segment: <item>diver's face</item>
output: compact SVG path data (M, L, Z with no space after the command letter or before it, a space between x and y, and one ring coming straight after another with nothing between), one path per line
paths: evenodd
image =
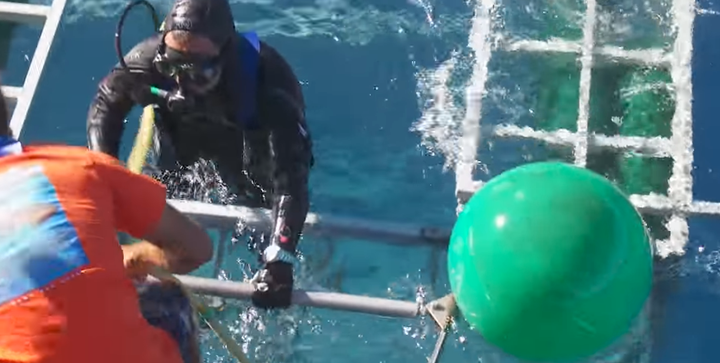
M181 84L190 91L197 94L204 94L211 90L219 83L221 75L221 68L218 63L220 52L219 47L206 37L187 33L169 32L164 39L167 55L172 55L177 60L179 64L184 62L194 65L194 73L184 72L180 72L174 76L179 85ZM182 81L181 77L188 77Z
M204 36L196 35L190 33L171 31L164 38L166 46L179 52L212 58L217 57L221 51L211 40Z

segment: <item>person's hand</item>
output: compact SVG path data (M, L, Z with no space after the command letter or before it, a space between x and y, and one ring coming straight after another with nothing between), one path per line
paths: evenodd
M127 276L134 281L144 281L148 276L154 265L150 261L149 254L153 252L144 245L148 242L140 242L121 246L123 252L124 264Z
M252 301L255 306L263 309L286 308L290 306L292 302L293 280L293 268L292 264L281 262L270 262L265 267L265 275L257 282L261 284L266 284L267 289L256 289L252 296Z

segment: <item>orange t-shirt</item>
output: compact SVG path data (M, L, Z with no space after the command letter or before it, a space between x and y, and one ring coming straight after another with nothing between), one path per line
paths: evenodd
M0 362L85 363L182 363L177 345L166 332L149 325L141 315L137 294L133 284L125 275L122 252L115 235L118 230L140 237L159 221L166 203L164 186L149 178L133 174L111 157L79 147L58 146L27 147L21 154L0 157Z

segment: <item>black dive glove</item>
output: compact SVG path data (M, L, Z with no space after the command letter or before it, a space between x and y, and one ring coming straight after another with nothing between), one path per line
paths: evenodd
M267 263L257 276L256 285L256 289L252 296L252 301L255 306L263 309L286 308L290 306L292 301L293 281L293 265L285 262L278 261L276 262Z
M278 211L273 233L270 243L263 251L260 257L265 265L253 278L256 289L252 296L252 302L257 307L266 309L279 308L288 308L292 302L292 294L294 281L293 277L294 245L290 230L286 227L285 218L290 202L290 196L282 196L277 207Z

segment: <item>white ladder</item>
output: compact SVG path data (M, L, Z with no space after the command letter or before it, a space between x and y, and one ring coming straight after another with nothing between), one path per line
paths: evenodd
M32 25L44 26L29 67L24 83L22 87L3 85L2 91L10 106L14 105L13 114L11 120L11 127L16 137L20 135L42 74L50 51L66 4L66 0L54 0L50 6L17 3L0 1L0 21Z

